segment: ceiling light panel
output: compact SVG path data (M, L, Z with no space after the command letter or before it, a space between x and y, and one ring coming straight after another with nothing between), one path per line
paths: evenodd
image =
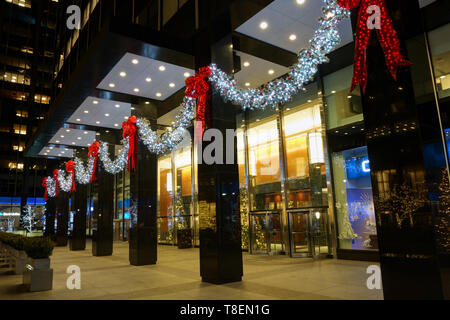
M94 98L95 97L88 97L77 109L67 121L68 123L72 123L80 125L86 125L105 128L118 129L116 124L120 125L119 130L124 119L131 116L131 104L111 100ZM99 103L94 104L94 100Z
M49 142L49 144L65 145L69 146L86 147L90 146L95 140L96 135L95 131L84 130L74 129L60 128L56 134Z
M315 30L319 28L318 17L322 15L321 10L323 6L323 1L315 0L305 0L303 4L298 4L297 1L275 0L269 5L236 29L237 32L295 53L309 46L309 40L313 37ZM338 28L343 41L338 47L343 46L353 41L352 29L350 19L346 19L340 23ZM266 21L269 27L263 31L260 27L262 21ZM294 34L296 35L295 41L289 36Z
M194 74L194 70L168 63L129 53L126 53L118 63L113 68L97 87L99 89L117 92L162 101L170 97L185 86L185 74ZM114 83L114 87L109 86ZM156 94L161 92L161 96Z
M39 154L41 156L48 157L67 158L73 158L74 154L74 150L69 148L61 147L63 148L51 147L53 148L48 147L44 147Z
M239 72L235 74L235 78L239 86L243 88L246 87L256 88L289 72L290 70L289 68L279 65L239 51L235 52L241 59L241 61L246 61L250 63L249 67L245 68L242 68ZM273 74L268 73L273 69Z

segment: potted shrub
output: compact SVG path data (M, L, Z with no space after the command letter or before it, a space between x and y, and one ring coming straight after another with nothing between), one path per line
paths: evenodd
M51 256L55 244L48 238L27 238L24 244L24 248L28 257L28 261L23 276L23 283L28 291L34 292L37 291L44 291L52 289L53 279L53 269L50 268L50 261L49 257Z

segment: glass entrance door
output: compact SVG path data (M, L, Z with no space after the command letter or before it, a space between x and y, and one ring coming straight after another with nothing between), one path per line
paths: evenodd
M280 212L255 212L250 214L251 235L250 233L251 250L251 254L265 254L274 255L279 254L283 251L281 231L281 227Z
M293 211L289 212L290 238L291 252L291 256L296 257L307 257L312 256L311 236L309 231L310 229L310 220L309 216L310 214L309 210L305 210L301 211Z
M327 207L319 207L317 208L313 208L294 210L288 211L291 253L291 257L319 257L323 255L325 256L329 254L329 236L327 226Z

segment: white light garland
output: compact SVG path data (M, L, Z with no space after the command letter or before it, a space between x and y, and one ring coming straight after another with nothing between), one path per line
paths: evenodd
M209 79L216 89L226 101L230 101L234 104L242 106L243 110L264 109L270 107L275 108L290 101L292 97L301 90L305 90L304 86L313 79L318 70L318 66L323 63L328 61L327 55L339 44L341 39L337 27L342 20L349 17L350 11L344 9L337 4L335 0L324 0L326 6L321 10L324 16L319 19L320 27L315 33L313 38L309 41L310 47L300 52L298 56L298 62L284 78L278 79L268 83L262 88L245 90L237 86L235 79L229 76L214 64L211 65L212 73Z
M47 197L50 198L54 198L56 195L56 180L55 180L51 177L47 177L46 188L47 186Z
M137 124L139 136L150 152L160 155L172 150L176 146L183 140L185 132L195 117L195 112L196 100L186 96L181 106L182 108L176 117L176 122L172 131L166 132L159 136L156 132L151 129L150 122L146 119L138 119Z
M89 184L93 172L95 160L94 158L89 158L87 165L86 167L83 162L83 161L78 158L74 158L75 166L75 177L76 181L80 184L85 185Z
M104 169L111 174L116 174L124 170L125 166L126 168L128 158L129 142L128 137L122 141L123 147L120 151L118 156L116 160L112 161L109 156L109 149L108 144L104 142L100 144L98 153L100 161L102 161Z

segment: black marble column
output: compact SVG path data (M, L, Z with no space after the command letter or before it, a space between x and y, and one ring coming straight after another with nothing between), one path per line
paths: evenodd
M386 1L390 15L394 19L395 27L399 34L405 55L415 64L409 68L400 68L397 82L390 75L385 64L385 58L377 38L373 36L368 52L369 66L369 77L367 90L363 97L363 105L376 216L384 296L385 299L443 299L443 283L440 272L444 266L437 254L434 223L438 205L432 199L436 199L436 185L444 177L441 169L428 165L426 158L430 156L424 151L426 146L434 143L437 147L436 156L445 161L436 105L432 95L424 97L414 84L420 83L433 92L429 68L423 68L423 72L416 74L422 66L428 66L426 47L423 33L418 1L408 1L408 6L401 0Z
M96 181L94 184L94 199L93 203L94 211L93 224L92 247L93 256L108 256L113 254L113 230L114 208L114 175L107 173L102 166L101 161L99 161L99 168L96 177Z
M131 204L135 206L135 211L136 217L131 216L132 226L130 229L129 250L129 258L130 264L138 266L156 264L157 260L157 204L157 156L149 151L143 143L139 140L138 151L138 156L136 170L130 172L130 186ZM135 107L133 114L138 117L144 117L150 121L154 130L156 129L157 115L157 110L155 104L143 104Z
M198 192L200 255L200 272L202 281L217 284L241 281L243 273L242 259L239 193L239 184L236 145L235 138L232 146L226 145L226 129L236 130L237 107L224 101L218 92L213 92L211 107L211 120L212 128L217 129L221 132L224 138L224 159L227 155L227 150L234 150L234 164L216 164L210 165L202 163L198 165ZM231 74L233 69L233 55L230 19L230 14L226 13L210 25L209 33L200 35L196 43L196 65L197 69L214 62L227 73ZM211 142L204 142L197 146L202 152Z
M56 246L67 246L68 242L68 232L69 210L69 194L61 191L56 199L57 212L56 221L57 219L56 241Z
M44 236L49 237L54 240L55 238L55 230L56 210L56 199L54 198L48 198L46 204L46 209L45 224L46 224Z
M86 219L88 207L87 200L87 185L77 185L77 190L72 195L71 211L73 212L73 221L72 232L71 236L69 240L69 244L70 250L74 251L79 250L85 250L86 246Z

